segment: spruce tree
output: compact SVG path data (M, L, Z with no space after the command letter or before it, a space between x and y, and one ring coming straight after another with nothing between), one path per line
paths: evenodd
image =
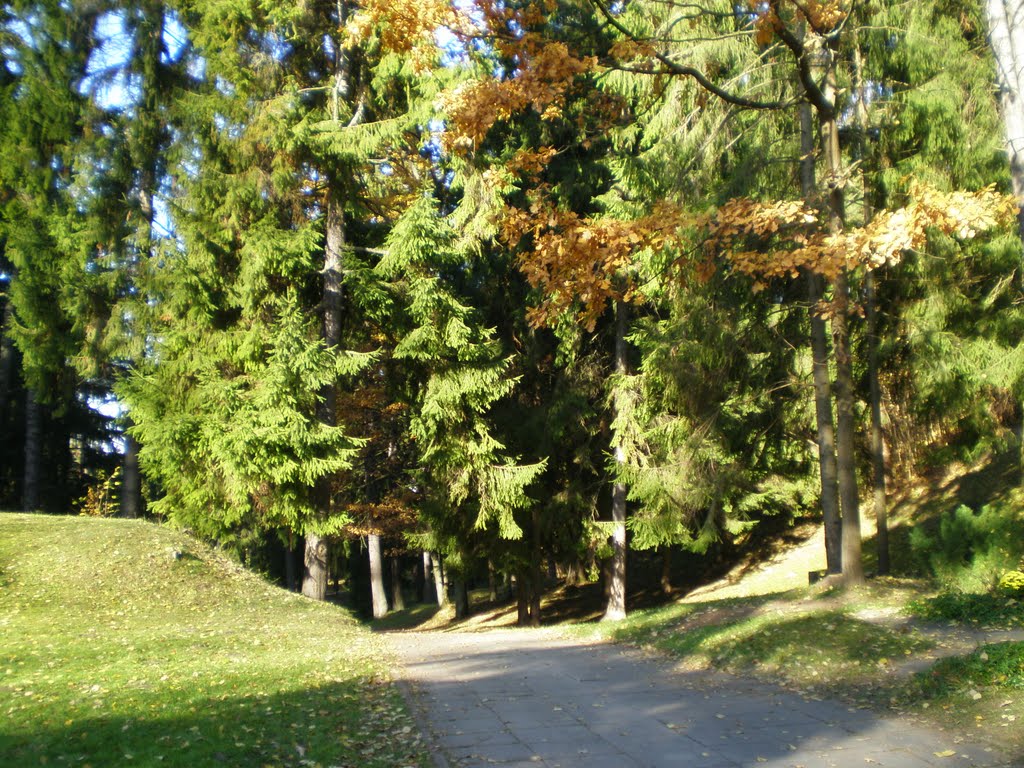
M455 235L429 195L423 193L398 220L387 241L387 253L376 269L401 291L413 327L395 348L395 357L416 366L422 381L409 429L420 448L418 473L424 485L424 513L430 524L429 549L441 549L446 554L446 563L463 583L470 571L474 532L492 527L502 539L518 539L524 534L515 513L534 504L526 490L544 469L544 462L520 465L495 435L490 413L496 403L511 393L517 381L507 375L510 360L503 356L491 330L482 326L477 312L461 300L456 286L471 278L472 266L458 250Z

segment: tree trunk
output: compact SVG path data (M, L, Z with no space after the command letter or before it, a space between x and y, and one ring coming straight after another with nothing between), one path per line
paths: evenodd
M13 305L8 295L4 302L3 320L0 324L0 431L9 434L7 430L7 420L10 403L13 393L15 351L13 342L7 333L14 321Z
M868 270L865 277L865 295L867 322L868 374L871 420L870 448L872 457L873 481L873 501L876 529L877 571L879 575L889 574L890 560L886 502L885 449L881 417L881 387L879 377L879 341L878 318L874 271ZM863 191L864 223L869 224L873 218L873 209L870 202L867 172L868 157L866 139L869 126L867 107L868 97L863 72L863 62L858 35L855 30L854 65L855 88L858 94L856 110Z
M447 602L447 596L445 587L443 563L439 553L433 553L432 556L434 583L437 604L443 607Z
M1024 3L1020 0L986 0L985 5L989 34L989 42L994 56L1003 116L1005 141L1009 163L1013 193L1020 200L1024 200L1024 99L1022 95L1022 67L1024 63ZM1019 234L1024 241L1024 206L1018 216Z
M373 618L380 618L388 614L388 606L386 592L383 579L383 569L380 536L375 534L369 534L367 538L369 555L372 607Z
M493 562L489 557L487 563L488 583L489 601L493 603L497 602L498 598L497 581L497 576Z
M126 431L124 435L125 451L122 464L122 478L120 516L133 519L139 517L141 510L141 483L138 459L138 442Z
M622 620L626 614L626 488L623 483L617 482L613 485L612 496L612 528L611 543L613 552L608 573L607 594L608 598L603 620ZM615 370L620 375L627 375L628 369L626 334L628 325L628 305L620 300L615 303ZM625 463L625 455L622 446L615 446L615 461L621 465ZM620 408L617 395L613 405L617 414Z
M670 545L662 545L661 549L662 569L660 581L661 592L665 595L672 595L673 589L671 576L672 554L672 550Z
M285 546L285 581L287 590L291 592L295 591L296 587L296 580L295 555L293 538L293 534L289 531L288 536L288 540Z
M986 0L985 5L990 45L995 60L1004 128L1004 137L1009 164L1012 192L1021 204L1018 214L1018 236L1024 242L1024 78L1021 73L1024 62L1024 2L1020 0ZM1021 484L1024 484L1024 404L1019 408L1022 422L1018 427L1018 442L1020 453Z
M343 256L346 240L343 206L344 196L340 179L329 179L325 205L325 243L323 272L322 335L325 346L329 349L337 349L341 341L344 271ZM332 119L337 122L339 118L339 100L349 97L351 89L350 59L346 47L335 39L335 61L334 86L331 92ZM329 426L336 425L336 388L333 384L324 387L321 402L318 407L318 416L321 422ZM317 513L322 519L332 514L333 502L329 478L323 478L316 491ZM347 21L348 7L347 0L338 0L339 25L342 29ZM325 590L319 599L325 599ZM302 592L307 593L305 583ZM311 557L307 551L307 560Z
M456 573L453 583L453 596L455 608L455 618L460 619L468 617L470 612L470 606L466 578L464 574L460 573Z
M402 591L401 568L401 558L397 556L391 558L392 596L392 606L395 611L401 611L405 610L404 596Z
M826 324L817 309L823 297L822 277L808 271L807 275L810 331L820 485L827 571L831 574L841 574L841 524L839 504L834 423L832 409L832 392L828 363L829 349ZM810 203L816 196L813 119L810 105L805 103L800 105L801 153L800 171L802 196Z
M887 515L885 450L881 411L881 388L879 378L879 348L877 309L873 271L866 274L866 293L868 332L868 372L871 412L871 448L873 471L873 499L876 524L877 570L879 575L887 575L890 571L890 553Z
M314 533L308 533L305 537L304 566L304 573L302 585L302 594L309 598L322 601L326 598L328 575L327 557L328 551L326 539Z
M435 587L431 564L431 556L430 552L426 550L422 552L422 568L424 576L422 596L422 602L427 603L436 602L438 598Z
M40 507L40 486L42 455L42 429L43 405L39 402L35 390L29 389L26 393L26 408L25 419L24 466L22 504L23 510L27 512L37 511Z
M530 621L530 608L531 604L529 586L529 578L525 569L518 571L516 580L517 604L517 626L528 626Z
M847 318L848 307L846 275L842 271L835 280L836 303L833 321L833 337L836 361L835 391L837 415L837 462L842 519L842 549L843 579L848 584L864 583L864 575L861 557L861 538L857 481L856 475L854 434L855 430L852 361L849 345Z
M539 627L541 620L541 600L543 589L540 519L539 511L535 505L532 511L532 527L530 578L530 585L529 624L533 627Z
M848 584L863 583L864 577L861 556L861 542L858 493L855 460L855 443L854 396L851 353L848 328L849 302L848 277L845 270L841 270L834 281L832 325L836 374L834 390L836 402L836 450L839 492L842 521L842 569L844 581ZM834 234L841 233L845 226L844 180L838 123L835 107L837 90L835 68L833 63L828 69L825 82L825 98L832 107L831 113L819 112L820 130L829 189L828 200L830 231Z

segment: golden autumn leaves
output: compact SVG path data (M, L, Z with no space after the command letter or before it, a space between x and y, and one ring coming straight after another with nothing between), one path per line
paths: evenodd
M800 270L809 270L833 280L844 270L860 267L869 270L897 263L907 251L918 250L924 246L929 228L965 240L1011 220L1017 214L1017 201L989 187L977 192L942 192L931 187L914 185L909 204L894 211L881 211L865 226L833 234L822 230L815 211L801 201L759 203L746 199L730 200L710 220L705 248L706 254L725 253L733 269L755 278L754 291L762 290L767 279L797 276Z
M842 9L841 4L838 0L823 2L816 0L791 0L787 1L772 0L765 6L756 0L750 0L748 6L752 12L760 14L755 24L755 42L762 47L769 45L780 31L786 29L787 23L783 17L796 17L790 20L805 21L811 30L820 35L826 35L834 31L847 18L848 13ZM783 9L779 6L790 6Z
M830 233L821 213L803 201L731 200L712 213L696 213L663 201L652 207L647 215L631 220L591 217L557 207L542 177L557 148L521 151L488 173L519 181L531 200L527 208L505 208L497 225L504 244L519 251L519 266L531 285L542 291L542 301L528 312L533 326L548 325L569 314L591 331L611 300L642 300L633 282L636 260L642 252L670 249L680 255L670 262L704 280L721 267L753 278L753 291L763 290L769 280L797 276L802 270L817 273L831 280L850 269L871 270L900 261L904 253L922 248L930 228L964 240L1013 218L1018 202L989 188L976 192L945 193L922 185L911 188L910 201L898 210L877 212L869 224ZM455 4L442 0L365 0L349 28L354 37L365 38L375 30L383 47L413 55L415 61L425 60L427 50L436 53L435 34L442 27L464 42L482 39L505 59L516 63L514 72L471 80L441 94L436 105L446 119L441 143L445 151L472 156L495 124L531 108L545 120L558 120L574 86L586 75L603 71L596 56L576 57L564 42L551 41L532 31L542 28L554 7L554 0L542 0L514 10L494 0ZM750 4L754 42L763 47L798 22L822 37L837 32L848 16L840 0L771 0ZM643 39L616 42L609 54L615 59L646 58L654 53Z
M673 264L690 266L698 279L706 279L720 267L754 278L753 291L761 291L771 279L797 277L801 271L810 271L834 280L842 271L860 268L869 271L899 262L905 253L924 247L929 229L964 240L1008 222L1017 214L1017 200L990 187L977 192L945 192L917 184L907 205L896 210L878 212L870 224L831 234L818 212L802 201L759 202L746 198L731 199L713 213L691 214L676 206L661 202L650 215L636 220L589 219L536 202L529 211L510 209L503 222L502 237L511 245L530 243L520 258L520 266L531 285L543 289L544 299L528 313L533 326L549 324L571 311L579 324L591 331L610 300L634 301L642 298L629 278L636 256L643 250L675 249L680 255ZM696 249L687 249L687 242L701 245Z

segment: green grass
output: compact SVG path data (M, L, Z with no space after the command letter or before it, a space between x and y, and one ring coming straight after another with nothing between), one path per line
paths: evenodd
M144 522L0 514L0 765L153 766L427 766L426 751L397 691L387 680L389 658L377 638L344 611L276 589L187 536Z
M937 595L913 601L908 606L912 613L922 619L932 621L946 621L982 627L1003 628L1024 627L1024 603L1020 599L996 594L977 594L954 592L944 592Z
M973 732L973 738L1001 745L1012 755L1024 760L1024 668L1024 642L1004 642L984 646L967 655L940 660L930 669L908 680L894 692L893 701L898 707L929 715L952 731L967 734Z
M852 602L848 595L824 596L806 602L793 593L697 603L679 603L632 614L623 621L570 630L608 640L652 647L693 667L712 667L740 674L763 675L805 691L854 693L856 698L871 699L889 673L890 666L902 658L929 649L933 643L916 633L899 631L856 618L852 613L875 605L875 595L867 593Z

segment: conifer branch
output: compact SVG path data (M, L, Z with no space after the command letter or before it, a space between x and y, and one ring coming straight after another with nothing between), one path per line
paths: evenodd
M716 85L696 68L682 65L674 61L667 55L655 50L652 55L662 64L662 68L618 65L610 68L638 74L682 76L692 78L703 88L725 102L744 108L763 110L778 110L790 107L797 103L797 100L774 101L769 102L746 98L730 92ZM643 42L620 22L619 22L601 0L589 0L598 9L610 25L633 41L639 43Z

